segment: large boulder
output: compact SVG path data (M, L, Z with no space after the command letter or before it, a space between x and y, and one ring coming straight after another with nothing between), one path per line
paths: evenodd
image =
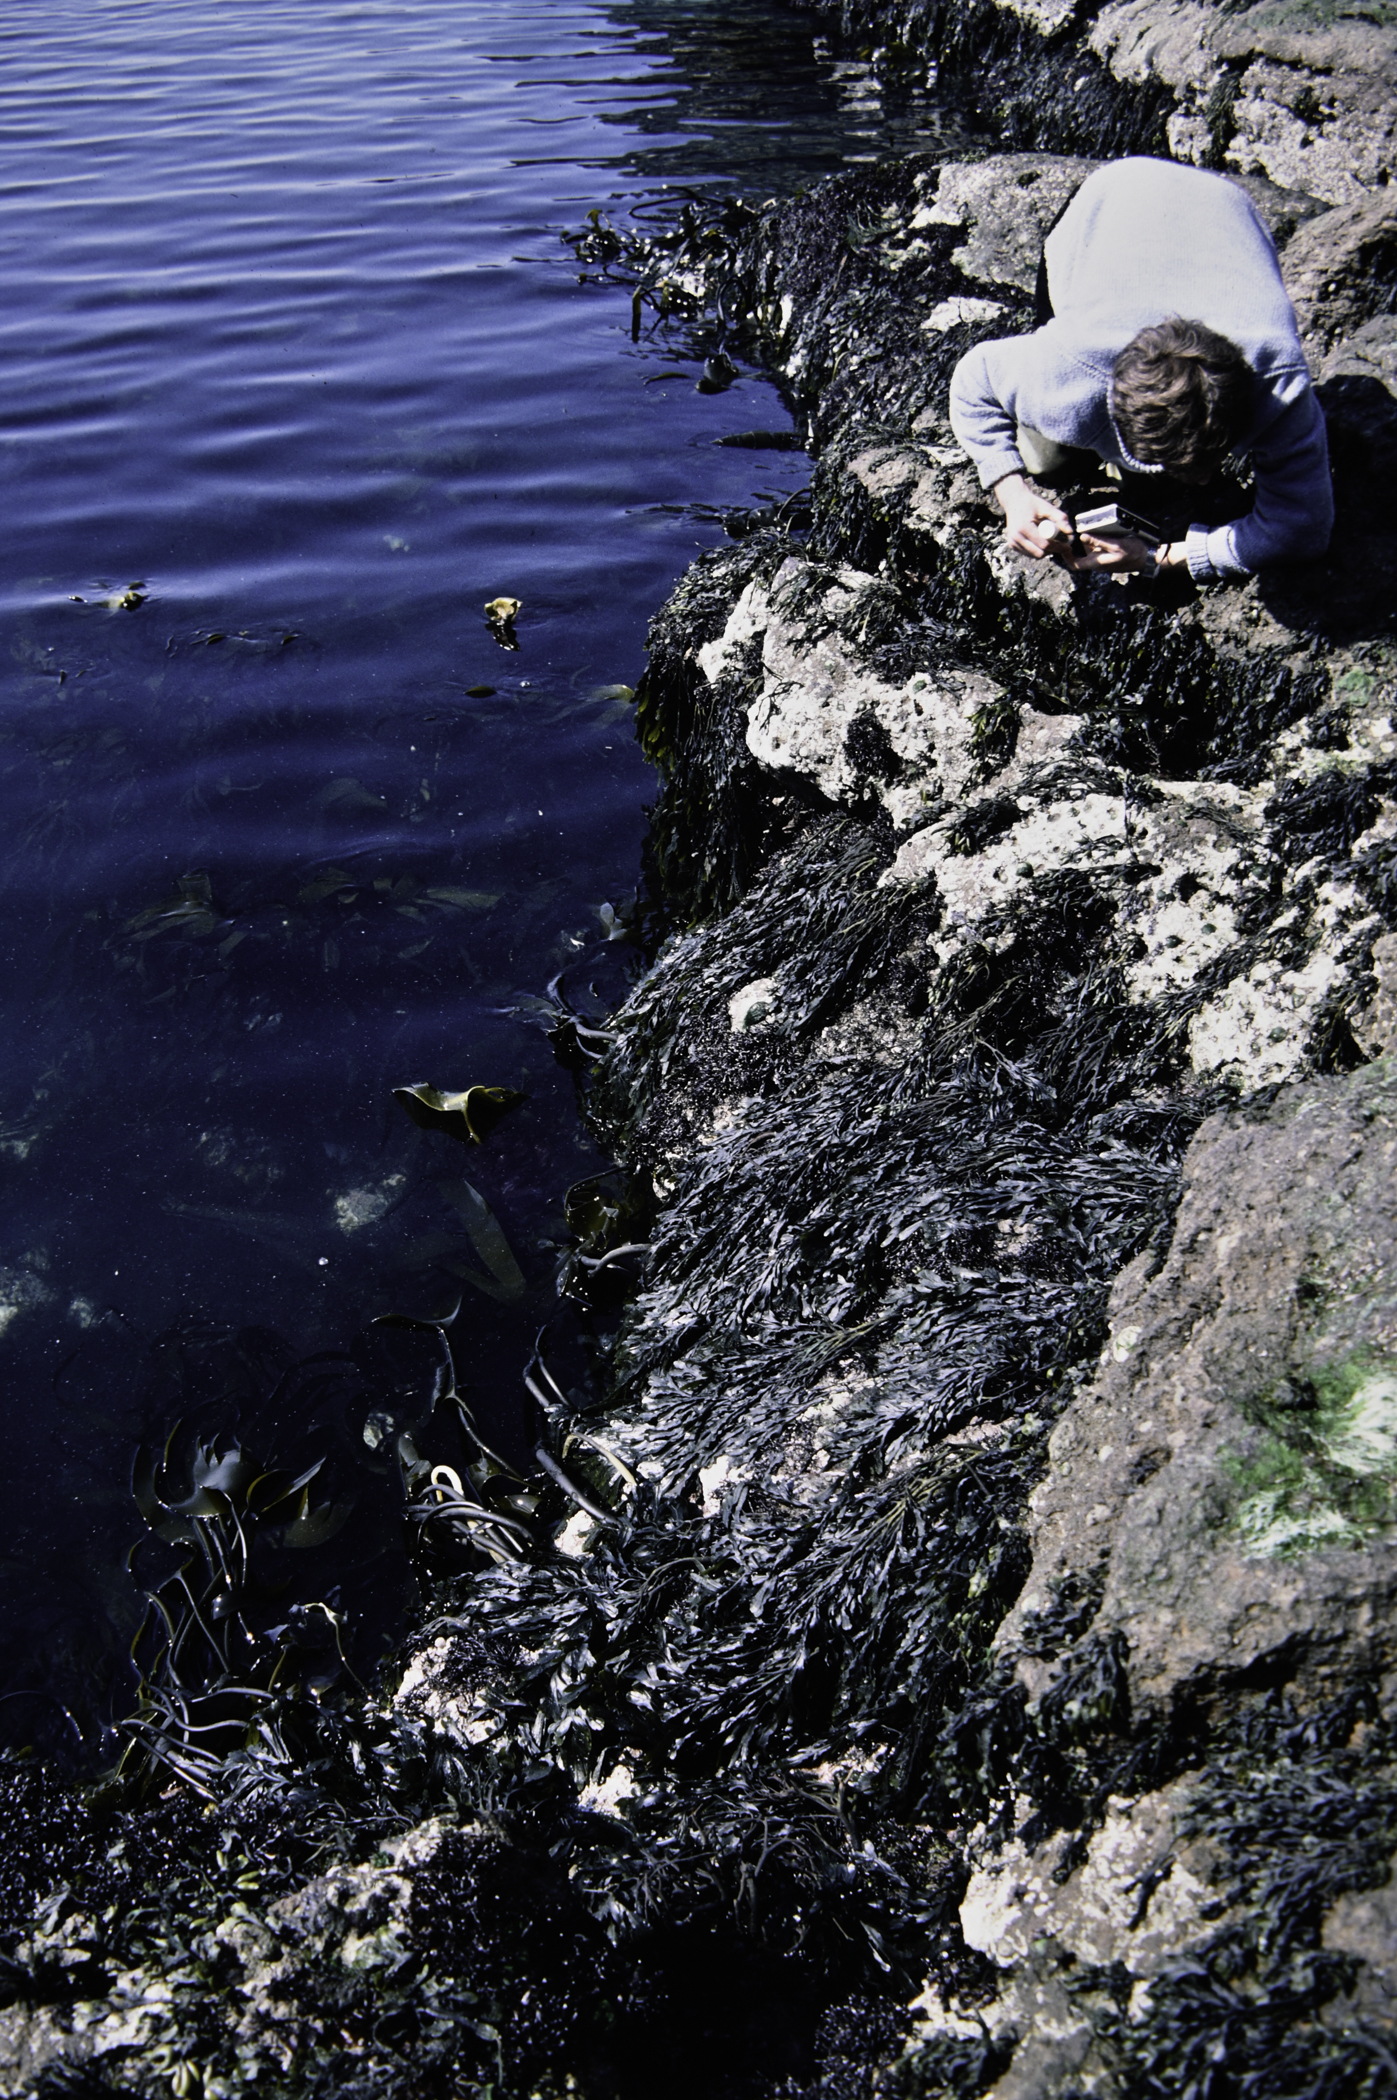
M1320 1700L1345 1681L1397 1679L1397 1068L1383 1061L1344 1080L1293 1089L1263 1120L1236 1113L1204 1124L1184 1164L1184 1193L1168 1258L1155 1275L1148 1256L1124 1270L1111 1293L1111 1338L1097 1379L1053 1431L1049 1473L1032 1498L1033 1572L996 1643L1015 1658L1033 1699L1079 1662L1081 1643L1122 1640L1132 1710L1139 1715L1180 1701L1226 1700L1264 1675ZM1066 1581L1101 1581L1100 1603L1069 1649L1045 1659L1036 1654L1034 1630Z
M1203 1125L1184 1164L1184 1195L1167 1259L1142 1255L1112 1290L1110 1336L1096 1379L1067 1409L1050 1439L1048 1474L1030 1499L1031 1572L995 1643L1027 1691L1030 1722L1051 1731L1105 1693L1117 1716L1200 1745L1199 1714L1224 1741L1229 1706L1245 1739L1259 1703L1286 1687L1303 1712L1352 1714L1359 1687L1370 1700L1353 1742L1375 1736L1378 1754L1361 1780L1362 1752L1285 1767L1235 1755L1211 1770L1187 1769L1161 1787L1111 1789L1084 1832L1035 1815L1034 1781L1015 1804L1016 1832L982 1826L971 1838L962 1932L995 1967L993 1997L976 2012L1011 2058L992 2090L999 2100L1044 2100L1085 2091L1130 2095L1143 2069L1173 2062L1187 2045L1186 1980L1216 1973L1220 1951L1293 1931L1300 1908L1334 1966L1324 2023L1337 2036L1391 2028L1397 1996L1392 1950L1394 1886L1385 1847L1397 1801L1383 1751L1397 1713L1397 1185L1397 1070L1390 1061L1344 1080L1295 1089L1267 1114L1230 1114ZM910 2062L933 2061L966 2029L965 2011L932 1982L922 1997ZM1128 2017L1114 2010L1112 1976L1130 1979ZM1308 2061L1342 2053L1343 2042L1314 2041ZM1370 2044L1348 2060L1355 2077Z

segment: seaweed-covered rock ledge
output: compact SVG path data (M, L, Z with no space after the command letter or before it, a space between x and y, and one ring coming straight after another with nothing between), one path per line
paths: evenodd
M1397 229L1385 196L1354 208L1240 176L1271 224L1324 381L1342 523L1324 563L1199 595L1069 576L1011 555L943 420L949 367L976 335L1025 327L1040 238L1091 163L1021 154L862 171L692 246L670 298L707 296L767 350L819 449L808 538L766 529L698 562L654 625L639 724L666 784L652 824L653 876L678 926L615 1023L592 1108L654 1220L644 1287L625 1319L614 1404L586 1433L610 1455L619 1522L658 1506L675 1527L660 1607L620 1644L645 1681L622 1749L588 1743L597 1802L636 1831L693 1783L809 1788L849 1831L851 1893L881 1891L875 1958L922 1983L896 2045L869 2042L878 2091L903 2094L1361 2094L1397 2091L1384 1920L1397 1827L1397 1357L1393 1329L1397 673L1387 480L1397 449L1391 277L1372 268L1372 228ZM572 1537L599 1593L618 1599L611 1530L581 1522ZM499 1728L490 1700L443 1725Z

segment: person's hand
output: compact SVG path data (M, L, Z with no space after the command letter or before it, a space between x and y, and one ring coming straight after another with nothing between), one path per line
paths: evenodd
M1062 560L1071 549L1073 537L1071 521L1063 511L1034 490L1021 474L1010 474L995 484L994 492L1005 514L1005 539L1019 551L1037 559L1049 554Z
M1063 558L1067 567L1075 571L1104 571L1116 573L1139 571L1152 566L1150 543L1137 537L1105 539L1083 534L1078 543L1080 551L1067 553Z
M1152 560L1152 544L1136 537L1106 539L1084 534L1078 543L1080 551L1066 553L1059 556L1066 566L1076 572L1099 571L1122 574L1145 570L1154 571L1187 566L1187 546L1185 541L1160 547L1158 565Z

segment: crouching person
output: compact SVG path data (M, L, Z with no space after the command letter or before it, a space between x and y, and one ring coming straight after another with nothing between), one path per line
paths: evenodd
M1318 557L1328 545L1334 515L1326 434L1273 244L1245 193L1225 178L1164 161L1136 158L1104 166L1083 184L1045 241L1038 291L1039 325L1031 334L979 343L958 363L951 384L951 427L1004 510L1007 541L1028 556L1048 555L1077 570L1144 571L1185 568L1199 581L1244 576L1272 563ZM1110 469L1204 486L1235 452L1249 455L1256 476L1252 510L1220 527L1191 526L1184 540L1157 548L1140 538L1074 538L1072 522L1059 507L1029 486L1025 474L1051 474L1075 449L1094 454Z

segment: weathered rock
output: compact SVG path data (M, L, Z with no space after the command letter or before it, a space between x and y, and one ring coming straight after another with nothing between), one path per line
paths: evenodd
M1113 930L1099 956L1117 970L1127 1006L1171 1002L1186 1025L1194 1072L1259 1087L1303 1071L1344 987L1354 985L1382 925L1360 890L1293 861L1287 824L1295 797L1392 761L1397 739L1386 711L1349 724L1348 750L1337 763L1292 737L1274 772L1250 790L1224 782L1163 782L1091 760L1088 716L1043 713L1015 702L983 673L946 667L929 639L922 667L895 684L873 668L868 636L886 629L886 583L855 570L829 571L789 554L770 577L747 583L723 632L698 653L704 671L727 675L734 650L747 650L753 668L739 688L748 752L773 783L806 798L857 809L876 797L902 841L884 882L935 882L942 915L932 944L943 968L972 949L1004 950L1035 889L1068 871L1092 884ZM988 720L1013 737L1013 758L998 763L985 750ZM1375 806L1376 823L1353 840L1348 857L1359 862L1388 832ZM851 471L877 482L878 468L856 459ZM1017 562L1030 589L1044 572Z
M51 2008L11 2006L0 2012L0 2092L17 2098L34 2093L41 2075L49 2066L82 2064L91 2052L65 2028Z
M1156 1276L1145 1258L1125 1270L1111 1293L1111 1340L1096 1384L1071 1406L1052 1435L1050 1472L1032 1499L1033 1574L996 1638L1002 1652L1016 1656L1033 1699L1074 1666L1075 1650L1036 1660L1034 1629L1065 1580L1105 1574L1100 1604L1079 1641L1124 1640L1131 1709L1141 1715L1182 1698L1225 1699L1261 1672L1320 1700L1344 1682L1381 1679L1397 1662L1397 1073L1384 1063L1346 1079L1294 1090L1261 1123L1238 1115L1205 1124L1185 1161L1185 1189L1167 1262Z
M1207 33L1208 45L1229 68L1243 67L1231 105L1225 161L1243 172L1258 172L1279 186L1301 190L1340 205L1386 184L1397 163L1397 123L1394 119L1394 92L1397 88L1397 29L1356 21L1335 21L1323 28L1309 27L1303 7L1265 4L1230 17L1219 8Z
M976 671L932 667L897 685L879 677L858 644L866 617L877 618L886 591L875 578L852 569L829 573L792 555L780 565L768 586L755 579L740 596L722 635L699 651L700 666L710 678L724 672L736 648L761 638L761 689L747 710L745 743L760 767L832 803L855 804L866 789L877 795L900 833L925 824L928 810L959 799L984 770L972 746L976 715L1004 698L1000 688Z
M1223 68L1209 41L1209 31L1217 19L1215 8L1195 0L1171 0L1159 7L1151 0L1113 0L1097 14L1087 35L1088 48L1107 65L1117 80L1137 85L1156 79L1183 93L1186 105L1207 100L1222 79ZM1213 138L1200 119L1176 116L1170 120L1171 143L1179 159L1211 158ZM1198 124L1198 154L1180 149L1196 135L1181 127Z
M1033 293L1044 237L1096 163L1078 158L1043 154L1017 154L974 163L948 163L932 173L923 185L925 198L910 222L913 233L940 224L964 229L964 239L952 252L951 261L968 280L1010 285L1028 294Z
M1334 345L1380 315L1390 315L1397 302L1397 189L1388 189L1312 219L1295 234L1285 249L1284 274L1312 366L1316 371Z
M1088 1969L1121 1964L1133 1978L1150 1977L1210 1941L1226 1912L1226 1901L1213 1882L1219 1862L1216 1848L1206 1837L1184 1834L1179 1827L1193 1784L1187 1775L1166 1788L1134 1800L1112 1799L1080 1865L1071 1866L1072 1840L1066 1832L1031 1850L1018 1838L971 1854L977 1861L959 1912L967 1943L988 1955L1002 1970L1020 1968L1047 1940Z
M1343 2015L1370 2019L1387 2028L1397 2026L1397 1862L1380 1888L1346 1894L1326 1913L1322 1939L1326 1949L1353 1957L1360 1964L1353 1991L1345 1995Z
M1372 955L1375 989L1371 1002L1355 1011L1352 1024L1356 1040L1371 1057L1397 1055L1397 935L1385 934L1373 944Z

